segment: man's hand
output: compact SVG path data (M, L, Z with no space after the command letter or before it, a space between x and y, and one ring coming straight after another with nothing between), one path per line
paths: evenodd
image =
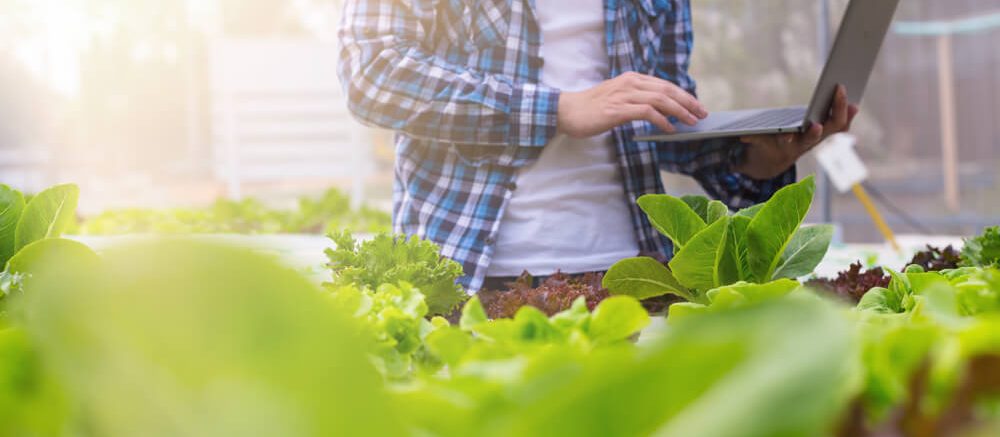
M755 179L771 179L787 171L799 158L832 134L848 131L859 110L857 106L848 103L846 89L842 84L837 89L830 115L824 125L813 123L804 134L785 134L742 137L740 141L749 144L745 162L733 169Z
M685 124L692 125L708 116L708 112L695 97L671 82L651 76L630 72L601 83L595 87L581 92L565 92L560 95L558 115L558 128L559 132L575 138L586 138L606 132L615 127L635 120L646 120L666 132L674 132L675 128L666 117L673 116Z

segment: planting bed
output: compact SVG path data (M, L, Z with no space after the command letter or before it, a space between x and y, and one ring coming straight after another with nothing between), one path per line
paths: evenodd
M462 270L429 243L383 234L365 236L242 235L66 237L76 200L75 186L58 186L25 202L20 194L0 185L0 291L0 435L368 435L471 436L476 435L863 436L998 435L1000 423L1000 229L964 240L946 237L903 237L904 253L896 254L880 246L830 246L832 228L801 225L814 192L811 178L780 191L769 203L733 214L703 197L644 196L639 204L677 249L670 263L643 256L620 261L604 277L556 278L537 288L515 285L513 294L467 298L454 281ZM928 244L944 249L912 256Z

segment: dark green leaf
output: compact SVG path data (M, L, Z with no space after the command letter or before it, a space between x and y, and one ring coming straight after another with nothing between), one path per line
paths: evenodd
M802 181L782 188L764 205L752 220L747 230L748 251L753 255L749 259L749 266L756 282L766 282L771 279L781 260L781 257L794 234L798 229L809 210L815 187L811 176Z
M776 279L785 278L793 279L810 274L822 260L828 250L834 231L833 225L817 225L799 229L795 234L782 255L780 263L772 277Z
M708 209L709 199L703 196L687 195L689 196L682 196L681 200L685 202L702 220L708 223Z

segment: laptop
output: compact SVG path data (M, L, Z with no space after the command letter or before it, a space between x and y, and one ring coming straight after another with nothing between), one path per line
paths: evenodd
M685 141L779 133L803 133L812 122L822 124L826 121L838 84L844 84L847 89L849 102L856 104L860 102L886 34L889 28L899 0L851 0L849 4L834 44L808 107L798 106L779 108L713 112L694 126L674 122L677 133L667 133L655 128L636 136L636 141Z

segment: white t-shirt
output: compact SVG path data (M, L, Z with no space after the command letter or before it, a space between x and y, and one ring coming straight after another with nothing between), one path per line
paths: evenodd
M537 276L554 274L558 269L568 273L606 270L618 260L636 255L639 251L613 144L609 134L580 140L559 135L545 147L538 161L520 171L514 191L501 220L493 259L487 276L516 276L525 271ZM536 10L542 33L542 55L545 60L541 78L543 84L566 91L581 91L597 85L609 77L609 60L606 47L603 0L536 0Z

